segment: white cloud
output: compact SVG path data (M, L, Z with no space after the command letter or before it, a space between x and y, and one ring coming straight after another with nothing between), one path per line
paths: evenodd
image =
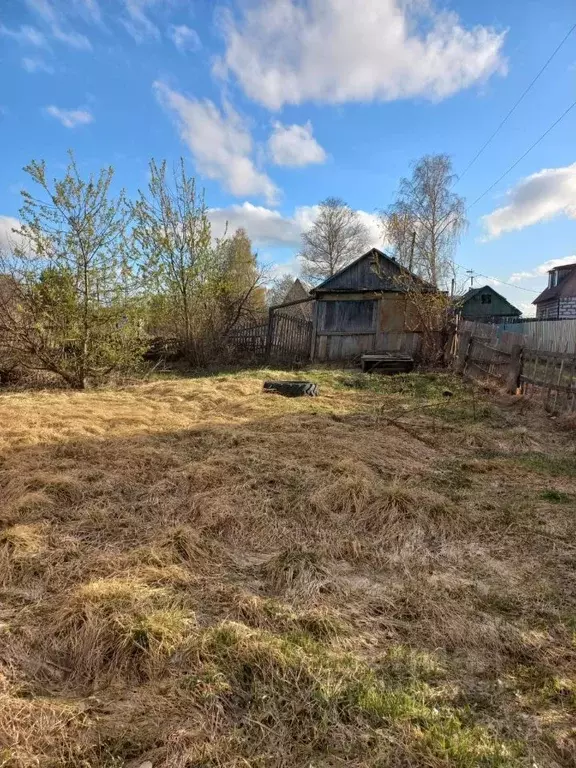
M91 112L85 109L65 109L52 105L46 107L46 112L51 116L58 120L65 128L73 128L79 125L84 125L93 122L94 118Z
M22 26L18 29L10 29L0 24L0 34L11 38L22 44L26 44L38 47L45 47L47 44L45 36L40 31L33 27L26 25Z
M536 317L536 308L532 303L519 302L517 305L521 312L524 317Z
M253 145L251 135L241 118L229 105L225 105L224 110L219 110L212 101L186 97L160 82L155 82L154 88L160 103L174 114L182 140L188 145L194 158L198 171L208 177L222 182L226 189L235 196L262 195L268 202L272 202L278 197L278 189L267 175L257 169L252 159Z
M141 42L148 38L158 39L160 36L160 32L157 26L151 20L146 13L147 9L155 4L158 0L124 0L127 17L124 21L125 27L137 42Z
M384 240L380 218L378 215L361 210L358 211L359 218L366 227L368 231L368 240L371 247L373 246L385 249L387 245Z
M88 50L92 47L90 42L86 36L77 32L69 26L66 16L69 6L64 11L61 6L56 7L48 0L26 0L30 9L40 17L48 27L53 38L71 47L82 50Z
M20 228L20 222L17 218L9 216L0 215L0 252L5 249L9 249L12 244L20 238L11 230Z
M300 167L312 164L325 162L327 156L325 151L313 137L312 123L308 121L305 125L294 124L287 127L280 122L274 122L273 131L268 141L268 150L273 163L280 166Z
M490 238L495 238L506 232L520 229L562 215L576 219L576 163L569 166L542 170L523 179L512 189L507 192L508 204L481 218Z
M35 73L42 72L48 74L54 74L54 68L47 64L41 59L28 57L24 57L22 60L22 66L27 72L31 73Z
M243 226L256 246L290 246L295 247L299 244L300 234L305 227L309 226L314 217L313 207L297 208L292 217L286 217L278 211L261 206L256 206L249 202L233 205L226 208L218 208L210 209L209 215L212 225L213 233L217 236L222 236L228 224L228 234L232 233L238 228Z
M249 201L224 208L210 209L209 213L214 235L219 237L223 234L228 222L228 233L233 233L239 226L244 228L256 246L273 247L286 247L299 248L301 233L311 227L319 213L319 206L305 206L297 207L291 216L284 215L277 210L253 205ZM357 211L362 221L368 226L370 245L382 247L382 237L376 215L361 210Z
M103 21L99 4L97 0L74 0L75 5L80 13L90 20L99 24Z
M298 276L301 271L303 266L301 261L297 256L285 262L272 262L267 265L265 255L264 258L260 257L259 260L261 263L266 265L266 281L268 285L272 284L275 279L280 278L287 274L294 276Z
M463 28L456 14L434 9L433 0L315 0L254 0L243 5L240 19L231 13L223 14L222 26L227 48L222 59L216 62L216 73L233 72L248 97L276 111L286 104L298 104L308 101L343 103L351 101L391 100L419 96L434 100L441 99L505 70L502 49L505 34L488 27Z
M542 263L529 271L522 271L514 273L510 276L509 281L513 283L518 283L524 280L529 279L540 278L546 275L552 269L556 267L576 263L576 254L574 255L556 259L551 259Z
M169 35L177 49L181 52L190 51L198 51L201 47L201 42L197 32L193 29L185 25L171 25L169 29Z

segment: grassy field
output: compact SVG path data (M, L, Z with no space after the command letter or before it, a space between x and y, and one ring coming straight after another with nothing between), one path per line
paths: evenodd
M291 375L267 371L192 379L160 380L122 389L85 392L3 393L0 397L0 765L15 768L116 768L303 767L372 766L376 768L510 766L541 768L576 765L576 432L521 403L465 388L448 376L416 374L391 378L332 371L309 371L307 378L320 382L321 397L292 399L261 393L262 378Z

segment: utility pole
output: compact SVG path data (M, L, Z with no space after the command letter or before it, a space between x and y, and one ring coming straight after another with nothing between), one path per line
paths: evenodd
M454 297L455 285L455 279L454 276L451 280L451 286L450 295L452 299Z
M474 271L472 270L467 270L467 274L471 275L470 276L470 285L471 289L473 287L474 277Z

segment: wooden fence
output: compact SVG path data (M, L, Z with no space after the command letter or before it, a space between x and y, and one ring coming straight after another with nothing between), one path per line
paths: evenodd
M288 363L303 362L309 360L311 347L312 321L298 318L282 312L271 310L268 322L236 330L229 336L229 343L240 356L253 358L261 360Z
M576 319L550 320L537 320L532 318L520 319L489 324L475 321L464 320L460 322L459 327L460 332L470 331L475 335L486 335L498 338L505 334L515 334L520 342L531 347L552 352L571 353L576 353Z
M311 351L312 321L298 318L285 313L271 311L268 327L267 348L267 359L282 362L301 362L309 360Z
M240 328L233 331L228 338L230 344L241 356L258 358L266 355L268 323L266 323Z
M494 326L476 324L470 329L459 329L455 346L455 367L458 372L476 378L490 379L501 384L511 393L520 392L528 398L541 402L546 409L553 411L574 411L576 407L576 349L568 350L568 341L564 353L544 348L540 339L540 346L533 346L533 337L507 331L501 331Z

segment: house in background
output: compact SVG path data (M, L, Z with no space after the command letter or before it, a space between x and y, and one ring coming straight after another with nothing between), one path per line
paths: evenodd
M378 354L390 351L416 354L420 345L420 334L413 306L408 298L405 277L417 282L425 289L436 290L399 265L396 260L373 248L310 291L315 300L314 304L311 359L317 362L351 360L365 354Z
M532 302L536 305L536 319L576 319L576 263L572 264L559 266L549 271L548 287Z
M308 287L297 277L290 288L282 299L282 303L286 303L300 301L304 302L288 307L284 307L279 310L282 314L289 315L298 319L308 320L312 320L314 302L310 301L310 293Z
M499 319L518 317L521 315L521 311L514 306L503 296L496 291L490 285L486 285L478 288L470 288L467 293L457 299L456 304L463 319L493 322Z

